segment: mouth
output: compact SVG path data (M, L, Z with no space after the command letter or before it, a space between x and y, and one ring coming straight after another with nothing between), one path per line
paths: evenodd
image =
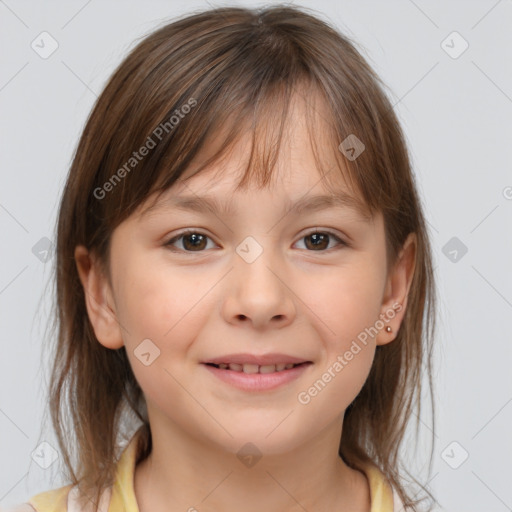
M256 373L265 374L276 373L291 370L296 367L312 364L310 361L306 361L301 363L287 363L269 364L261 365L249 363L240 364L238 363L221 363L217 364L213 363L204 363L207 365L223 370L228 370L248 374L258 374Z
M313 365L312 361L283 354L268 354L264 355L242 354L231 354L222 356L204 361L202 365L215 377L232 387L248 392L263 392L272 391L285 386L304 375L308 368Z

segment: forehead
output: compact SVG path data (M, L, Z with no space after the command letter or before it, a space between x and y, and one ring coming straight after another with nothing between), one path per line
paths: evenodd
M221 124L219 130L215 130L176 181L169 187L154 196L148 209L153 210L162 202L170 204L200 208L201 197L203 208L232 214L235 210L233 203L246 194L258 194L264 191L280 202L296 203L297 212L306 206L312 207L311 196L324 196L315 200L316 206L329 203L350 206L365 219L371 218L370 211L353 185L346 160L339 151L337 141L333 140L330 114L325 102L317 93L296 92L289 101L289 108L282 113L267 117L263 108L256 121L249 116ZM228 145L229 135L236 128L236 137ZM278 122L279 118L283 123L282 127ZM141 208L144 214L148 208Z
M363 221L370 222L372 217L363 203L345 186L342 178L334 176L334 169L323 175L305 160L296 165L287 165L282 169L279 161L273 176L273 180L268 186L262 187L251 183L242 190L236 189L241 177L234 160L221 167L203 171L187 180L178 182L153 201L149 207L143 210L141 218L148 218L157 213L172 210L188 211L227 217L234 216L247 205L261 204L256 199L267 208L276 208L280 211L299 215L329 209L343 210Z

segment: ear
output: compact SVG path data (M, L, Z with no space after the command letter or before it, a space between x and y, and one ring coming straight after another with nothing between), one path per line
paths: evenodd
M394 340L404 317L407 305L408 295L414 273L416 258L417 238L415 233L410 233L405 242L398 256L397 261L388 276L382 304L380 318L383 322L384 326L379 332L376 339L376 345L384 345ZM391 332L386 331L387 326L391 328Z
M88 315L98 341L107 348L114 349L118 349L124 345L121 334L120 326L116 316L115 307L113 296L109 281L102 271L96 258L83 246L77 246L75 249L75 260L78 272L85 294L85 299Z

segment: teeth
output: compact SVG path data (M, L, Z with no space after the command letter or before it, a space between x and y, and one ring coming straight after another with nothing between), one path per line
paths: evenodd
M247 374L253 374L258 373L259 369L259 366L255 364L244 364L243 367L243 372Z
M228 369L233 371L242 372L248 374L253 374L258 373L265 374L277 372L293 368L296 365L292 363L286 364L281 363L276 365L264 365L260 366L255 364L242 364L232 363L228 364L223 363L216 365L221 369Z

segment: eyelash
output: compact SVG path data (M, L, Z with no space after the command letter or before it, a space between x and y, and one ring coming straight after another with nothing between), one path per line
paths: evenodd
M172 246L172 244L181 239L187 235L194 234L201 235L211 240L209 236L202 232L198 230L189 230L191 229L179 233L167 241L164 245L168 247L172 252L176 252L187 253L191 254L205 252L206 249L199 251L189 251L182 249L178 249ZM330 237L334 238L337 243L338 241L338 246L330 249L316 251L305 249L308 252L329 252L333 250L340 249L344 247L349 247L349 244L343 240L338 236L334 233L328 230L321 231L319 230L315 230L310 232L303 235L300 240L314 234L318 234L327 235Z

